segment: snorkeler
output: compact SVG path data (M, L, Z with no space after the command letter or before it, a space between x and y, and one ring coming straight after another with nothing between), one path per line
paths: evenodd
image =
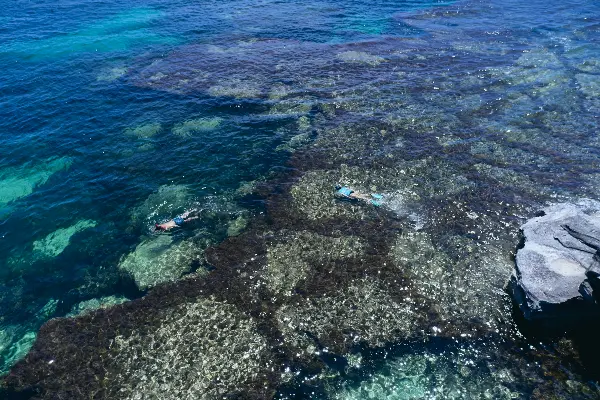
M198 210L190 210L176 217L171 220L161 224L155 224L155 231L167 231L173 228L181 226L185 223L200 218L197 216L190 217L190 214Z
M383 195L375 193L369 194L364 194L357 192L350 188L345 186L336 185L335 190L336 190L335 194L340 197L346 199L351 200L364 201L375 206L380 206L381 204L380 200L383 199Z

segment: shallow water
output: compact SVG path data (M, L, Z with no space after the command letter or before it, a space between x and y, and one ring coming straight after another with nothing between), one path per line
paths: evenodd
M77 310L80 302L110 297L136 299L154 285L180 278L184 273L210 274L210 266L203 257L204 248L243 231L247 222L265 213L265 189L257 196L254 183L276 181L289 190L288 206L311 223L338 231L340 221L369 220L369 208L331 200L331 187L339 182L363 191L383 193L382 210L401 222L404 233L390 239L389 257L449 326L427 326L423 309L381 308L359 298L371 292L375 303L389 301L384 289L361 282L312 302L298 302L296 314L283 307L277 311L279 330L307 348L298 330L306 329L325 343L327 326L336 326L336 316L323 315L301 326L320 307L336 310L338 298L346 296L353 305L388 319L397 312L416 315L399 328L382 322L379 333L362 320L339 311L349 325L364 326L364 338L376 348L407 339L413 344L391 356L371 355L368 375L332 363L318 380L298 366L288 388L279 390L279 397L308 397L312 391L331 398L497 398L530 395L527 372L516 378L488 365L476 373L461 370L461 363L486 364L485 342L414 345L415 326L467 335L462 329L471 323L484 325L507 342L523 340L510 320L510 305L501 288L509 275L519 224L545 202L598 195L600 141L597 137L600 87L600 7L596 2L488 1L441 2L413 1L280 2L247 0L240 2L94 2L60 1L49 5L1 1L0 60L5 67L0 77L0 311L0 374L25 355L42 323ZM334 254L319 261L325 263L371 256L363 239L342 236L339 243L321 235L302 233L289 236L268 249L265 286L284 298L310 274L319 249ZM153 225L195 208L203 218L169 237L151 235ZM515 364L515 360L493 353L498 363ZM347 356L348 363L361 357L358 350ZM290 332L282 325L298 323ZM400 372L407 363L411 373Z

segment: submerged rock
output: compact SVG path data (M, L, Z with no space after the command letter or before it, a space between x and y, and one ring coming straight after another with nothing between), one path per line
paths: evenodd
M503 297L499 294L509 278L511 271L510 257L497 246L482 246L476 241L463 236L445 236L434 241L432 236L425 232L406 232L397 237L390 253L396 267L405 272L413 283L416 292L432 302L442 321L432 332L437 335L466 326L471 322L478 321L480 325L497 329L501 318L506 311Z
M119 335L114 339L113 352L116 356L112 360L113 367L107 377L115 391L116 398L125 399L156 398L165 399L205 399L228 398L245 393L244 388L251 382L259 386L266 378L265 371L271 364L266 340L258 333L255 322L241 313L232 305L210 299L201 299L191 303L186 303L167 311L159 325L149 329L137 329L130 335Z
M317 262L322 265L333 260L345 260L363 255L365 246L357 237L328 237L304 231L289 236L285 242L267 247L267 265L264 274L269 288L276 294L291 295L291 291L299 282L307 277L313 263Z
M515 299L526 318L532 320L541 319L578 320L586 316L600 316L600 308L596 303L597 292L592 289L595 279L588 283L591 274L600 272L600 261L597 254L600 249L600 202L586 199L574 204L564 203L550 206L543 211L543 215L530 220L522 226L524 245L518 251L516 257L516 271L510 286Z
M575 77L580 89L586 96L591 98L596 97L600 95L600 79L597 75L587 74L577 74Z
M369 54L365 52L355 51L347 51L338 54L337 58L345 62L350 63L364 64L372 66L376 66L385 61L385 59L379 56Z
M0 360L2 361L0 364L0 376L8 372L9 368L25 356L32 346L36 338L36 331L28 331L23 334L23 328L18 326L10 325L0 329Z
M14 201L29 195L39 186L47 182L51 176L60 171L68 168L72 162L69 158L62 158L52 158L32 166L24 166L14 169L12 168L0 171L0 207L4 207Z
M114 296L114 295L96 299L92 299L80 302L74 306L71 311L65 316L72 317L86 315L96 310L110 307L129 301L129 299L125 297L121 296Z
M125 130L125 134L129 136L134 136L141 139L149 138L154 136L158 134L162 129L162 125L157 122L153 123L149 123L135 127L136 128L129 128Z
M316 351L313 339L317 339L319 343L337 352L343 352L353 345L363 343L375 347L382 347L388 342L420 334L417 328L420 318L415 299L405 298L403 302L397 301L378 279L361 279L334 294L314 299L305 299L294 305L287 305L278 310L276 317L286 344L298 348L298 355L304 354L309 356Z
M194 262L199 262L203 253L203 248L190 239L178 242L174 242L171 236L163 234L143 241L139 244L133 252L123 257L119 264L119 268L130 273L133 277L138 287L142 290L144 290L162 283L177 280L185 273L191 270Z
M131 219L134 224L141 224L145 222L159 222L159 218L167 216L171 217L174 210L181 210L190 205L191 199L187 186L183 185L164 185L159 187L157 192L150 194L146 200L132 211Z
M201 132L210 131L218 128L222 124L223 119L218 117L212 118L202 118L187 120L174 126L172 130L172 133L178 136L183 137L191 137L193 134Z
M128 67L112 67L114 68L105 69L100 72L96 79L101 82L113 82L122 77L126 75L128 71Z
M33 244L34 255L38 258L44 258L55 257L62 253L70 243L72 236L79 232L96 226L98 222L91 220L82 220L69 227L56 230L43 239L35 241Z

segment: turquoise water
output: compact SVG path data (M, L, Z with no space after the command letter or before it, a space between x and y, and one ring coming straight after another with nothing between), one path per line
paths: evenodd
M67 315L87 301L108 305L143 296L151 288L194 271L211 270L201 251L243 230L248 222L263 215L269 194L251 189L260 182L296 182L295 169L308 170L348 164L349 171L331 175L359 186L369 180L351 171L358 159L364 169L402 169L405 163L427 160L404 185L439 186L446 199L467 188L505 187L501 201L522 206L507 212L507 219L484 219L488 208L484 195L469 205L476 228L455 228L488 244L498 238L509 255L516 226L532 209L553 199L570 199L579 196L599 197L600 145L597 134L600 111L600 3L585 1L380 1L306 2L247 0L191 3L180 1L89 2L59 1L51 4L0 1L0 61L4 67L0 79L0 304L0 373L4 373L28 351L40 327L49 319ZM448 379L454 392L434 392L462 365L460 344L400 352L390 365L373 364L368 375L353 371L333 391L319 386L318 393L331 398L458 398L472 387L466 374ZM441 211L433 203L400 190L388 207L417 228L454 215L451 206ZM194 208L203 218L170 235L152 235L152 226ZM381 124L402 132L402 138L392 143L363 137L362 132ZM318 153L320 145L328 149L329 159L312 162L310 157L289 162L295 151L307 148ZM502 379L493 374L481 373L481 394ZM322 213L318 199L303 207L312 220ZM483 315L500 306L481 295ZM294 395L310 397L311 384L303 385ZM446 168L426 158L443 153ZM492 399L518 392L516 384ZM497 292L505 275L493 277ZM403 372L402 362L412 366L410 377ZM345 211L325 209L342 219ZM473 366L485 363L473 357Z

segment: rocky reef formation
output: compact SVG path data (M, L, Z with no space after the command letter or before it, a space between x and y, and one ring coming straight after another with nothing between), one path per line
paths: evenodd
M468 46L437 38L381 41L337 46L265 38L225 45L192 45L183 47L128 77L134 85L183 94L199 93L259 103L262 98L261 118L297 118L295 135L278 149L292 152L286 173L239 189L239 195L264 199L267 210L261 217L222 224L230 237L203 252L211 271L176 280L186 270L160 251L186 242L143 244L134 253L159 254L161 271L154 275L150 256L141 262L132 254L122 262L142 287L151 287L145 297L75 318L52 320L43 327L31 352L2 382L13 393L33 392L37 398L228 398L360 398L364 396L398 398L435 396L447 398L595 398L598 389L585 381L599 377L573 341L527 342L515 326L511 301L504 289L512 273L514 252L519 242L519 227L544 203L582 196L594 190L591 167L598 167L593 118L575 122L568 110L586 103L559 100L558 92L576 96L565 76L565 62L550 50L513 51L493 37L492 41ZM190 203L190 194L183 186L164 186L132 213L132 223L143 227ZM334 198L335 184L349 185L360 193L383 193L382 207ZM455 49L476 54L469 71L457 71ZM184 135L213 128L195 119L179 127ZM410 20L419 26L436 15L430 13ZM484 54L502 54L495 67ZM580 77L587 94L595 88ZM278 53L279 65L264 55ZM573 163L574 154L591 162ZM447 19L460 18L464 13L448 13ZM181 254L194 254L191 244Z
M556 319L561 324L597 318L600 314L600 308L597 303L598 293L597 277L600 273L600 260L598 256L600 249L600 202L585 199L573 204L569 203L556 204L543 210L539 216L528 221L522 227L524 244L516 254L516 270L511 287L515 298L526 318L531 320L540 319Z
M118 268L131 274L140 290L145 290L158 284L177 280L184 274L191 271L194 266L198 267L203 261L203 250L208 246L208 242L201 243L197 240L191 239L175 241L168 235L159 235L145 239L137 246L134 251L123 257Z

